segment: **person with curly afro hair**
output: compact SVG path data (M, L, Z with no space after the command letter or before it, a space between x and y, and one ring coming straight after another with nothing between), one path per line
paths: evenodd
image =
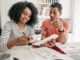
M38 21L37 18L37 13L38 15L37 9L34 4L30 2L25 1L21 2L23 1L19 2L18 2L14 4L13 4L9 10L8 16L10 17L11 21L7 21L5 24L3 30L2 28L2 32L1 37L2 41L6 41L3 43L4 44L0 46L3 46L4 45L5 46L1 48L4 48L6 51L6 49L10 49L15 46L18 45L22 45L29 44L31 39L33 39L32 34L33 36L34 32L33 28L37 22Z

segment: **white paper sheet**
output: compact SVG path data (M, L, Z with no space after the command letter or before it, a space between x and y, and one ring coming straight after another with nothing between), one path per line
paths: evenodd
M52 49L46 47L42 47L42 48L33 49L32 53L33 51L33 54L34 58L35 56L35 60L73 60L72 58L65 54L61 54ZM39 59L39 58L40 58L41 59Z
M32 44L35 45L37 45L38 46L43 43L44 43L53 39L55 40L58 36L57 34L54 34L42 40L36 41Z

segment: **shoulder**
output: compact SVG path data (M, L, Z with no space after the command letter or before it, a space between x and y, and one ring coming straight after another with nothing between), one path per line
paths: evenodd
M51 19L47 19L43 20L43 22L49 22L50 20Z
M67 19L62 19L60 20L64 23L62 24L70 24L69 20Z
M14 24L16 23L13 21L8 21L4 24L7 25L5 24L9 25Z
M8 21L4 24L3 28L10 28L16 24L14 21Z
M43 20L42 24L48 24L50 21L50 19L45 19L47 20Z

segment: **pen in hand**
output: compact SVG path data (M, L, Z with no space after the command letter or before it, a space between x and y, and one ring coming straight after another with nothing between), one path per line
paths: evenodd
M21 33L25 36L29 36L24 32Z
M27 39L31 42L28 43L28 45L32 45L30 38ZM23 34L24 36L28 36L24 31Z
M21 33L25 36L29 36L24 32ZM30 43L28 43L28 45L33 45ZM28 40L30 40L29 37Z

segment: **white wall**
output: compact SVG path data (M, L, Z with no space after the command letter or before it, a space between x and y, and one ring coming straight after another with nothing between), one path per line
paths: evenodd
M26 1L24 0L0 0L1 12L1 21L2 27L3 27L6 21L10 20L8 16L8 12L10 8L15 2L20 1Z
M0 16L0 29L1 27L1 15ZM0 13L1 14L1 11Z
M15 1L16 0L0 0L1 4L0 3L1 7L1 18L2 28L3 26L5 23L5 22L9 20L8 13L8 11L11 6Z
M60 4L61 3L63 8L62 12L62 16L60 17L67 18L71 18L71 12L70 14L71 10L71 0L60 0Z
M72 5L74 6L73 15L73 41L76 42L80 42L80 0L73 0L73 4Z

